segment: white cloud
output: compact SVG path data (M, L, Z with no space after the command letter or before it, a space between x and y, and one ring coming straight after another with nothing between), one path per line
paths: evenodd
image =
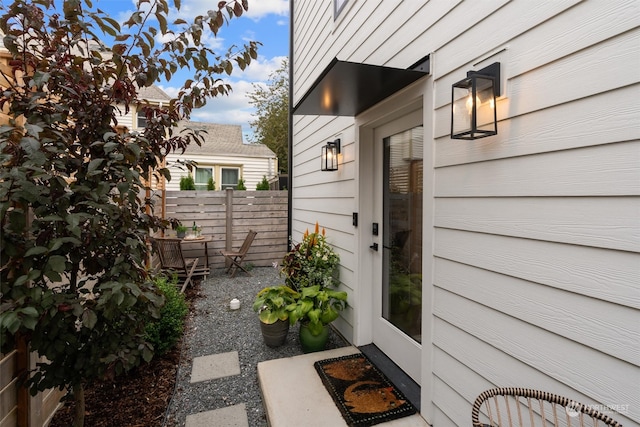
M249 9L244 16L256 21L258 21L265 16L271 14L282 16L287 16L289 12L289 5L288 0L249 0ZM198 15L205 14L209 9L217 10L217 1L213 0L182 0L181 8L179 14L183 19L192 18Z
M246 16L253 20L257 21L269 14L273 14L281 16L288 16L289 12L289 4L288 0L249 0L249 9Z
M282 62L287 56L278 56L270 58L265 58L259 56L257 60L253 60L249 66L243 71L238 72L237 76L240 78L245 78L252 81L268 81L270 74L274 73L277 69L281 67Z
M249 123L256 119L253 115L254 109L248 102L247 93L254 91L252 82L244 80L229 81L233 90L228 96L222 95L208 100L206 106L193 111L191 115L191 121L207 122L225 124L234 124L241 125L246 142L247 135L252 136L253 132ZM159 87L172 97L177 96L179 88L177 87L159 85Z

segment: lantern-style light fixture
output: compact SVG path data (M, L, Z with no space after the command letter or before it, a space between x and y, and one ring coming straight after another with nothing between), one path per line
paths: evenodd
M469 71L466 78L452 85L451 135L451 139L458 139L473 140L490 136L497 134L496 98L500 95L500 63L496 62L478 71Z
M333 171L338 170L338 154L340 153L341 149L340 139L335 139L337 140L327 142L327 144L321 148L321 171Z

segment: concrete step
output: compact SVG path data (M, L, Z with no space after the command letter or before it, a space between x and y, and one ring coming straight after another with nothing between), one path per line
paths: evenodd
M268 422L271 427L341 427L347 425L338 408L327 391L314 367L316 361L353 354L361 352L355 347L345 347L332 350L261 362L257 366L259 383ZM424 427L428 425L420 415L417 414L378 425L388 427Z

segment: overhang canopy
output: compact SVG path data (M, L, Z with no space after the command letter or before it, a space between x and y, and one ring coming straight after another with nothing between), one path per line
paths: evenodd
M404 69L341 61L335 57L293 109L293 115L320 115L343 116L355 116L428 74L429 70L429 60L428 55L408 69Z

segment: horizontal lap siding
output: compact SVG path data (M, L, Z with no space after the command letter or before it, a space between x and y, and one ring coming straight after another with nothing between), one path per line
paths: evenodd
M270 266L275 262L279 263L287 250L287 232L288 198L286 191L233 191L232 249L239 249L247 233L250 229L258 232L244 262L257 266ZM223 268L224 260L220 253L226 246L227 203L226 192L214 191L167 191L165 218L179 219L188 227L195 223L202 228L202 234L213 236L213 242L209 243L209 263L214 268ZM197 256L202 253L198 243L189 244L192 248L187 247L187 255Z
M543 2L522 15L523 2L514 1L504 6L435 53L435 193L433 393L434 424L467 425L470 405L482 390L495 386L537 387L590 404L630 405L625 413L613 416L625 425L640 424L640 287L640 88L638 74L632 71L640 61L638 2ZM479 60L465 52L464 41L478 40L469 46L486 55L507 48L495 58L501 61L506 87L498 104L499 136L476 141L454 141L449 138L450 86ZM486 31L490 24L501 22L501 32Z
M185 167L179 167L175 165L176 159L195 161L200 168L213 168L215 186L218 191L221 185L220 169L226 167L240 169L239 178L243 179L247 190L255 190L258 183L262 182L263 176L268 179L274 176L276 173L274 160L266 157L239 156L221 155L216 154L206 155L195 154L189 155L188 153L180 155L173 153L166 160L170 166L171 180L166 183L167 190L172 191L178 191L180 188L180 179L188 175L190 171Z
M472 401L482 390L495 386L533 387L564 395L589 404L629 405L628 413L614 415L623 425L640 425L640 286L640 73L640 3L631 0L530 2L526 0L386 2L354 1L344 20L334 25L327 3L297 1L295 17L294 96L297 102L332 58L405 68L428 53L432 53L433 111L433 115L434 183L434 221L433 268L433 342L429 364L431 408L422 408L434 426L468 425ZM353 163L359 149L351 118L294 116L293 222L295 236L317 220L336 229L336 240L345 242L351 229L349 212L357 210L358 166ZM497 103L499 135L474 142L449 139L451 85L465 76L466 72L501 60L503 92ZM319 173L320 146L340 134L346 147L338 173ZM357 256L344 258L355 267ZM341 243L349 254L357 248Z

